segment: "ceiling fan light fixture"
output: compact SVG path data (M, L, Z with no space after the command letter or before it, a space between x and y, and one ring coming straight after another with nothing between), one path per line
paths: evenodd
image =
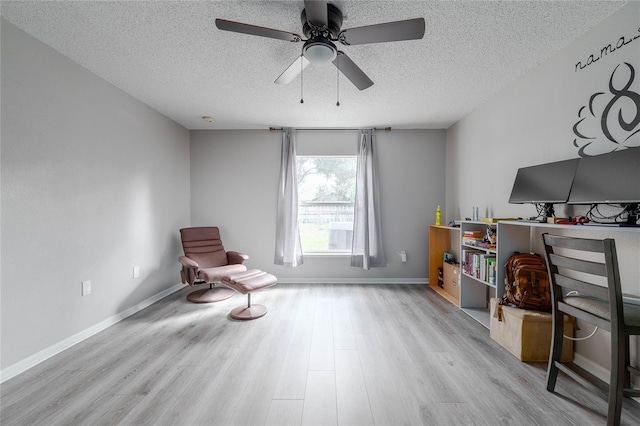
M325 65L330 63L337 57L337 49L330 41L323 38L317 38L306 42L303 48L303 55L309 62L315 65Z

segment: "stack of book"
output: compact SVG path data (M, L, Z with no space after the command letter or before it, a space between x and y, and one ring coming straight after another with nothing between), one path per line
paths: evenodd
M487 223L496 223L500 221L514 221L518 220L518 218L508 217L482 217L484 218L480 218L480 221Z
M462 244L470 246L477 246L483 241L484 233L481 231L464 231L462 238Z
M462 250L463 263L462 267L464 273L468 275L488 283L495 286L497 277L497 267L495 255L471 250Z
M477 244L477 245L482 248L485 248L491 250L496 250L497 246L497 244L483 241L482 241Z

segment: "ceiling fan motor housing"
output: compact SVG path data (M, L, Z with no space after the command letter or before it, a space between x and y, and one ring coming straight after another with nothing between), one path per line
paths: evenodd
M343 21L343 16L341 11L335 6L331 4L327 4L327 14L328 28L324 29L317 29L307 21L306 10L302 10L301 20L303 28L303 32L308 39L311 39L319 35L335 40L337 40L340 32Z

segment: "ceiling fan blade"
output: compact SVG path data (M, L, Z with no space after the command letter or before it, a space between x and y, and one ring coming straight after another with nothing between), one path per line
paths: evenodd
M306 68L310 63L302 54L275 80L275 83L284 85L288 84L292 81L301 73L302 69Z
M338 50L336 59L334 59L333 64L360 90L366 89L374 84L372 80L343 52Z
M294 42L298 42L301 41L301 36L295 33L247 24L221 19L216 19L215 22L217 28L221 30L247 34L277 39Z
M416 18L407 20L384 23L342 30L338 39L344 44L351 45L356 45L385 42L420 39L424 36L425 30L425 22L423 18Z
M327 1L308 0L304 0L305 7L305 11L308 22L313 25L317 27L328 27L328 22Z

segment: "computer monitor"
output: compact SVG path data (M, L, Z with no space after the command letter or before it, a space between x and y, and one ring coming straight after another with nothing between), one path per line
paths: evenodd
M548 217L552 217L554 213L553 208L553 204L564 203L568 200L579 159L575 158L561 161L536 165L518 169L510 197L508 203L517 204L523 204L527 203L536 204L544 204L544 216L543 221Z
M635 224L639 217L638 206L640 202L640 147L634 147L595 156L581 158L576 172L571 193L568 200L568 204L621 204L625 209L628 224Z

